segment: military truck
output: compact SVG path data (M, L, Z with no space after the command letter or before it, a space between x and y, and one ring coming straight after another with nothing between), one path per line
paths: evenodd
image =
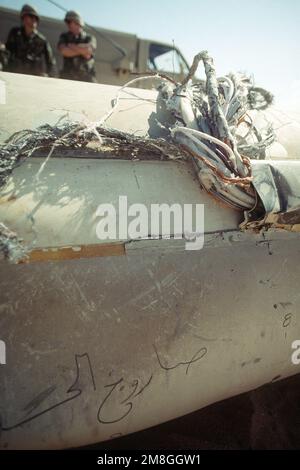
M98 44L95 58L96 66L97 79L99 83L114 85L123 85L132 78L132 73L157 72L162 72L167 73L177 80L182 80L188 71L189 67L187 62L178 48L173 45L167 44L154 40L141 39L134 34L125 33L96 27L86 27L86 29L96 37ZM56 47L60 33L66 30L66 26L63 20L60 20L42 16L40 22L39 29L48 39L53 49L57 62L57 67L59 71L62 66L62 59ZM20 24L20 16L19 11L0 7L0 42L5 43L8 33L11 28ZM143 88L151 88L151 81L145 81L140 84Z

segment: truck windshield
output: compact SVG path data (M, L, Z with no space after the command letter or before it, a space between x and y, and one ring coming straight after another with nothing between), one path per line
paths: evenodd
M160 44L152 43L149 48L148 68L153 71L158 71L172 73L180 74L184 74L188 73L188 67L184 59L180 53L175 48L168 46Z

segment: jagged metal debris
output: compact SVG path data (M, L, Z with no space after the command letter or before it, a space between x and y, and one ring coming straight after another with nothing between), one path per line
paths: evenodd
M246 76L239 74L230 74L224 77L217 78L213 60L205 50L196 56L189 73L181 84L166 76L158 74L135 78L119 89L112 108L98 123L63 122L53 126L46 124L34 130L23 130L12 135L0 148L0 187L5 184L13 169L35 152L49 151L47 157L39 171L38 176L55 150L60 149L100 151L102 159L107 155L130 159L180 159L193 158L201 184L211 194L232 207L242 210L251 210L257 201L257 194L252 184L251 164L249 158L263 159L265 150L276 139L271 126L262 133L256 129L246 111L253 109L265 109L273 100L272 94L263 89L253 87L252 81ZM114 129L110 129L104 124L118 106L120 94L126 88L145 78L157 79L161 82L158 99L158 111L163 105L171 116L169 122L160 122L159 111L157 115L157 121L167 132L166 137L153 139L146 137L140 137ZM15 258L12 254L14 248L18 254L20 240L10 235L5 226L0 247L6 257ZM205 65L206 81L192 81L200 61ZM247 133L239 133L242 122L246 127Z
M187 155L177 145L162 138L154 139L140 137L114 129L103 127L96 127L97 134L101 137L101 142L96 138L94 130L90 130L82 123L67 122L56 126L43 125L34 130L23 130L12 135L0 148L0 187L4 185L12 171L27 158L35 152L52 149L89 149L90 152L94 151L102 151L104 159L107 152L110 155L120 156L132 159L148 159L157 160L180 159L187 158Z
M136 160L175 160L189 158L188 154L181 150L178 145L161 138L155 139L140 137L114 129L103 127L90 128L81 123L67 122L56 126L44 125L39 127L35 130L23 130L12 135L0 148L0 188L5 185L12 171L35 152L41 153L45 150L47 159L43 162L43 166L54 150L64 157L62 150L72 150L72 155L77 148L81 152L87 149L89 157L93 152L101 152L101 158L111 158L112 154L117 158ZM4 225L0 223L0 255L12 262L18 262L26 256L26 248L20 239ZM37 175L42 171L42 166Z
M242 229L253 230L258 231L272 227L283 228L287 230L300 232L300 194L299 190L300 168L300 161L275 161L268 160L264 161L252 161L253 185L260 199L260 210L257 206L254 213L250 212L245 215L245 219L241 226Z
M17 263L20 261L25 259L27 255L27 248L23 245L22 241L18 236L2 223L0 223L0 259L3 258L8 260L13 263Z
M250 158L261 158L264 151L275 139L275 134L270 126L263 137L256 128L246 113L251 109L259 109L263 108L272 102L272 95L260 88L254 88L250 78L240 74L231 74L225 77L217 78L213 60L205 50L196 56L189 73L182 83L175 85L169 83L161 85L159 99L165 104L165 108L176 121L171 124L171 118L169 127L171 136L187 151L193 156L201 184L209 193L232 207L242 210L248 210L253 208L257 199L255 189L253 188ZM206 76L206 82L193 83L192 79L201 60L204 65ZM239 127L244 122L247 128L246 136L239 133Z

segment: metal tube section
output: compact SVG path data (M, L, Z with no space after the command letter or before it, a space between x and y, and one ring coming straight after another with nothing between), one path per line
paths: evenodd
M62 448L86 444L133 432L182 415L222 399L299 372L299 367L292 362L292 343L300 338L299 307L299 233L273 231L260 235L239 232L240 213L219 206L199 187L189 167L175 162L125 162L53 158L49 161L38 183L33 179L42 159L35 158L15 170L0 204L0 217L29 244L47 255L46 247L53 246L56 261L11 265L6 262L0 263L1 339L6 344L6 364L0 366L1 426L1 446L11 448ZM204 204L206 238L202 250L186 252L183 240L134 240L124 243L125 252L113 253L109 250L100 257L66 258L64 246L82 247L97 243L95 213L98 202L117 201L117 193L123 188L130 204L138 201L148 207L154 201ZM55 172L56 176L50 191L47 183ZM158 176L163 184L153 185ZM99 249L107 245L98 240ZM69 199L74 192L78 198Z
M294 342L300 339L299 297L300 257L299 233L273 229L259 234L238 230L244 214L218 204L201 189L190 164L172 161L123 161L80 158L56 158L52 155L37 181L35 177L44 159L30 158L15 170L0 195L0 220L21 237L37 258L26 264L12 264L0 260L0 331L1 351L5 351L5 362L0 356L0 448L67 448L101 441L134 432L183 415L215 402L300 372L300 366L292 361ZM96 233L98 205L102 203L118 204L119 195L126 195L130 204L140 203L149 209L153 203L204 204L204 246L201 250L187 251L184 239L132 239L98 240ZM38 117L37 101L26 95L33 121L51 116L50 105L78 112L87 109L89 119L96 121L109 110L109 101L116 89L99 86L99 106L94 102L94 85L71 83L69 89L61 80L49 87L48 95L41 95L40 113ZM38 90L46 89L51 80L0 74L6 78L9 99L7 103L7 133L25 128L21 108L17 117L16 99L20 97L19 79L26 88L33 79ZM146 120L154 106L145 101L133 119L124 119L127 111L111 118L132 132L138 118ZM74 92L80 86L86 94L86 101ZM81 249L86 256L69 256ZM51 261L43 262L48 254L52 249ZM155 94L143 92L149 98Z
M6 448L61 448L86 444L133 432L188 413L214 402L299 372L299 366L292 364L292 342L300 337L298 280L300 275L299 260L299 239L258 243L251 239L236 243L229 238L214 246L215 241L199 252L173 252L170 246L159 249L159 240L152 249L149 241L128 250L126 256L13 266L1 265L1 334L6 346L6 365L0 365L1 385L1 447Z

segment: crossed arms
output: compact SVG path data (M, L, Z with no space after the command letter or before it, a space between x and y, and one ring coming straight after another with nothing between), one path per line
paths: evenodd
M63 44L58 45L58 49L63 56L63 57L72 58L72 57L81 56L88 60L92 57L93 53L93 48L91 44L83 43L78 44L72 43L67 44L69 45Z

